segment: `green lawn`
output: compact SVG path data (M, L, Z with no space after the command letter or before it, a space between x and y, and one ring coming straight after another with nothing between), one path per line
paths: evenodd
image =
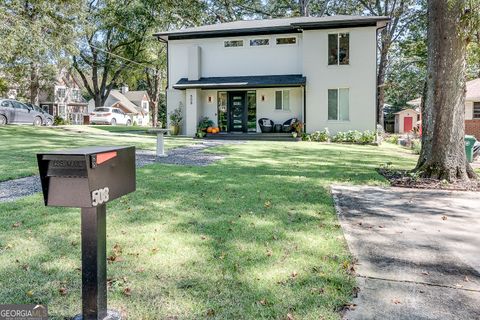
M286 319L288 313L296 319L340 319L339 310L350 301L355 280L348 272L351 260L333 205L329 189L330 183L387 184L374 169L389 161L397 168L411 168L416 158L406 150L387 144L381 147L308 143L266 142L250 142L246 144L223 146L211 151L226 154L226 159L206 167L197 167L155 164L138 170L137 191L108 205L107 255L116 257L116 261L108 265L109 291L109 307L121 310L131 319ZM78 209L45 208L39 194L16 202L0 204L0 303L46 303L53 320L72 316L80 310L81 275L80 270L80 215ZM59 292L60 288L66 288L65 296Z
M52 127L13 126L8 126L0 127L0 181L38 174L35 153L47 150L69 148L93 145L133 145L140 149L149 149L154 150L156 146L156 135L124 133L112 133L84 126L76 126L66 127L65 129ZM190 138L172 137L166 137L165 147L169 149L185 145L196 143L196 141ZM83 131L81 133L75 132L80 130Z
M124 126L120 125L116 126L106 125L91 125L88 127L104 130L110 132L120 132L118 133L127 132L146 132L149 128L150 127L140 126Z

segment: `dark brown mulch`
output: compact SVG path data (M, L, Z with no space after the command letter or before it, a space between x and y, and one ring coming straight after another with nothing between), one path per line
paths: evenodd
M480 181L460 182L453 182L449 183L448 181L444 180L443 181L434 179L424 178L419 177L409 171L405 170L398 170L379 168L376 170L390 182L391 186L400 187L412 188L427 189L436 189L458 191L480 191Z

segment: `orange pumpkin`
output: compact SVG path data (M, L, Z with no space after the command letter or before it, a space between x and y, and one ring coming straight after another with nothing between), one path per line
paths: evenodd
M214 134L218 133L218 128L213 128L212 131L213 135Z
M213 129L213 127L208 127L207 129L207 133L212 133Z

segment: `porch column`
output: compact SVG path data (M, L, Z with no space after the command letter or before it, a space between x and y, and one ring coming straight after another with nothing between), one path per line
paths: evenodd
M185 134L188 136L194 136L196 132L198 119L199 109L201 102L201 89L187 89L186 92L185 121L184 119L185 127Z

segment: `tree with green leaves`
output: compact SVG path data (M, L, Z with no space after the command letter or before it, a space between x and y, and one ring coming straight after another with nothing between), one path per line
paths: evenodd
M0 64L4 79L10 83L18 86L23 94L28 92L28 99L31 103L38 104L39 92L42 86L51 86L55 79L59 64L67 59L67 52L74 47L75 35L75 24L84 1L76 0L54 0L50 1L40 0L4 0L0 6L0 53Z

